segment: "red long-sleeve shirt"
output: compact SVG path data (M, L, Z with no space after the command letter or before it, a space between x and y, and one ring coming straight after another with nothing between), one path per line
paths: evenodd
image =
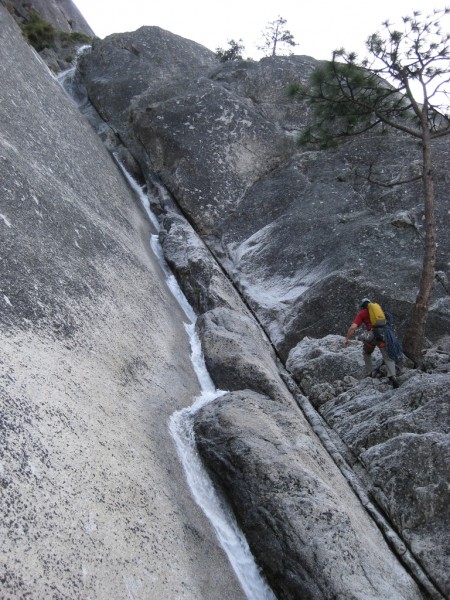
M373 327L370 321L369 312L367 308L363 308L365 309L360 310L356 316L353 322L359 327L360 326L364 323L366 327L369 331L373 329Z

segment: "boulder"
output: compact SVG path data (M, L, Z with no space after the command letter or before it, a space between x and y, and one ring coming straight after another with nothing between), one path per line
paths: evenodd
M275 361L275 355L268 341L255 321L247 314L223 307L215 309L203 314L197 319L196 328L200 338L207 368L217 387L223 390L232 390L251 389L265 394L275 400L291 404L292 400L279 374Z
M80 77L86 86L90 100L104 119L123 133L126 131L128 118L127 112L132 100L144 92L157 94L161 87L165 87L175 81L183 81L183 86L190 80L195 80L208 70L217 67L218 62L213 52L198 44L175 35L158 27L141 27L136 32L114 34L102 40L97 39L93 41L91 53L82 56L78 66Z
M338 388L341 381L347 381L354 382L365 377L364 363L361 344L353 344L348 348L343 347L343 337L331 335L318 339L305 338L291 350L286 363L286 367L292 374L304 392L310 397L314 387L325 383L332 384L332 388Z
M277 597L289 600L301 598L313 600L339 598L369 600L392 598L410 600L423 598L414 582L405 572L329 456L311 432L300 412L293 406L283 405L249 389L228 394L203 408L195 415L194 430L199 450L212 476L231 504L252 551Z
M219 307L226 307L233 310L239 310L244 306L241 298L227 277L214 257L183 216L170 211L162 220L162 228L159 235L166 261L176 276L179 284L190 304L196 313L200 314Z

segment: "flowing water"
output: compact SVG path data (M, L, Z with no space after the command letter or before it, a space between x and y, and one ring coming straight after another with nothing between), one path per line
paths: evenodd
M59 84L78 107L85 103L87 100L87 95L74 80L76 71L76 66L63 71L55 77ZM78 49L75 60L75 64L84 52L88 52L92 46L86 45Z
M192 405L174 413L169 420L169 429L172 436L190 488L195 500L212 524L222 547L224 549L246 595L249 600L275 600L275 596L261 575L248 546L247 541L238 526L235 518L229 507L216 491L203 465L196 447L193 428L193 417L200 408L222 396L226 392L216 389L206 368L200 342L195 330L196 316L165 261L158 236L153 234L150 239L150 245L165 274L168 287L182 308L188 320L185 325L190 341L192 363L201 388L201 394L195 398ZM131 187L137 194L145 211L157 231L159 230L159 224L156 217L151 210L149 200L145 191L130 175L117 159L118 163Z
M165 261L158 235L153 233L150 238L150 245L165 275L168 287L188 318L185 326L190 342L192 363L200 385L201 394L193 400L193 404L173 414L169 420L169 429L175 443L179 458L183 466L188 483L194 498L213 526L220 543L226 553L244 592L249 600L276 600L275 596L261 575L248 546L246 539L240 530L231 509L216 491L203 465L196 448L193 427L193 417L200 408L222 396L225 392L216 389L208 373L205 365L200 341L195 331L196 316ZM160 224L151 209L147 193L134 179L115 156L114 157L130 186L137 195L150 221L158 233ZM88 100L73 82L75 69L71 69L59 75L57 79L61 86L79 107Z

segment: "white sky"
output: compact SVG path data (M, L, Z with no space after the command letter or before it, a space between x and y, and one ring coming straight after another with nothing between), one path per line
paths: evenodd
M395 23L404 15L411 15L415 9L424 13L450 5L450 0L249 0L225 0L219 3L212 0L73 0L97 36L102 38L112 33L135 30L143 25L155 25L201 44L214 51L219 47L226 49L230 39L238 40L242 38L245 48L244 57L258 59L262 57L255 47L261 43L261 35L267 24L280 16L287 20L286 26L298 44L293 53L312 56L317 59L330 59L332 51L343 46L348 50L356 50L362 59L364 52L364 43L368 36L382 28L381 23L387 19Z

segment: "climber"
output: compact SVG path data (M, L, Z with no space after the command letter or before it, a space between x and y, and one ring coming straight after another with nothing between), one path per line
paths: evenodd
M379 348L391 382L394 388L398 388L399 386L396 376L396 368L395 361L391 358L386 350L385 325L373 325L370 318L368 306L371 302L368 298L364 298L361 303L361 309L356 316L349 328L344 343L344 347L348 346L349 340L359 326L364 325L367 331L364 335L363 342L363 354L367 376L374 377L372 362L372 354L376 347Z

